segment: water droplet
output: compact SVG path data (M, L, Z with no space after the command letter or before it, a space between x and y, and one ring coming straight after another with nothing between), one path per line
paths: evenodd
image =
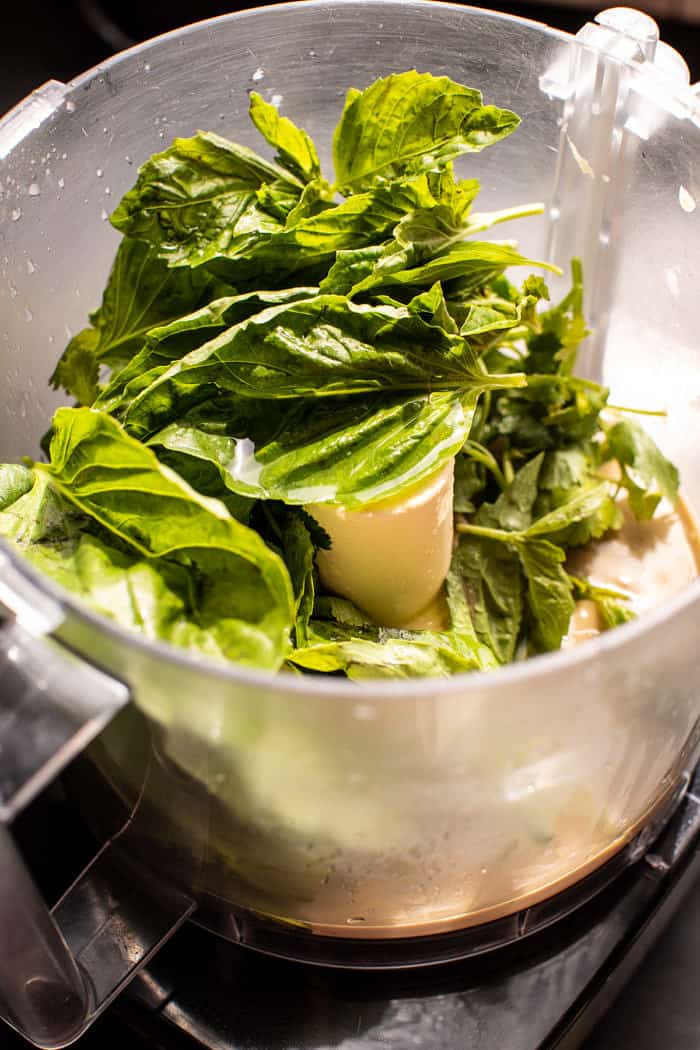
M143 69L144 67L144 72L148 72L147 73L151 71L151 64L149 63L145 63Z
M280 94L273 94L271 100L271 105L278 109L283 100L283 96Z
M48 338L48 342L50 343L54 343L55 339L53 335L49 333Z
M103 134L107 134L108 133L108 129L107 127L103 127L102 132L103 130Z
M155 117L154 120L154 125L156 125L156 126L160 124L160 117Z
M68 155L65 151L63 154L62 152L61 159L63 160L67 160L68 156Z
M312 58L316 57L316 51L313 49L311 49L310 51L309 49L308 55L311 59Z
M16 287L12 282L8 282L8 287L10 294L12 300L16 299L18 293Z
M13 222L18 221L22 216L22 211L20 208L16 208L11 211L11 218Z
M75 103L71 100L66 100L66 108L67 112L71 113L75 112L76 108Z
M24 312L25 321L30 324L33 320L33 314L31 310L27 307L25 307Z
M681 207L686 213L691 214L697 208L697 203L695 199L687 189L682 184L679 188L679 202Z
M109 219L109 215L107 211L103 208L101 211L101 217L102 221L105 221Z
M40 188L37 183L31 183L28 188L28 195L33 197L40 195Z
M65 335L68 340L72 339L73 333L71 328L66 324L64 324L64 327Z
M26 266L27 272L30 276L36 272L36 266L31 259L28 258L26 261Z
M125 160L127 164L131 165L133 164L133 160L132 159L129 155L125 155Z
M62 189L65 187L65 179L61 176L57 181L58 187Z
M96 171L96 175L98 178L102 178L104 174L104 173L103 169L97 167Z
M350 917L346 918L346 925L358 925L362 924L366 921L365 917L358 916L356 917Z
M50 177L51 175L51 171L50 167L48 167L45 169L45 173L46 177Z
M111 195L111 188L107 186L104 191L107 196Z
M252 75L251 79L255 82L259 82L264 78L265 74L263 67L258 67Z

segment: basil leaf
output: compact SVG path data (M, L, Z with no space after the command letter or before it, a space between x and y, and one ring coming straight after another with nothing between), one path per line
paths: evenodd
M341 671L354 680L377 678L447 677L452 674L475 670L490 670L496 665L493 656L484 645L455 636L453 632L429 632L391 631L379 628L374 630L357 626L345 626L325 621L312 620L309 626L309 644L294 651L289 658L292 663L307 670L330 673ZM363 632L371 637L362 637Z
M212 631L230 659L260 667L277 668L286 656L294 605L288 573L278 556L268 549L257 534L232 518L220 503L200 496L176 475L160 464L151 451L127 435L110 416L88 409L59 409L55 415L50 466L37 465L35 469L49 473L52 486L67 500L139 554L148 558L166 558L195 570L198 578L198 619L201 627Z
M545 539L532 539L518 546L517 550L527 581L527 600L532 626L532 636L539 649L552 650L560 648L562 639L567 632L574 607L571 583L563 567L565 552Z
M674 506L678 499L679 477L677 469L662 453L653 440L639 424L630 420L622 420L606 430L607 444L606 456L616 458L622 468L622 485L628 490L630 506L637 518L644 520L652 517L660 500L665 497Z
M268 401L243 400L203 404L180 423L171 424L151 437L149 444L174 456L208 460L219 472L223 483L233 492L260 499L279 499L289 504L334 503L357 508L408 489L432 475L458 451L470 431L477 394L449 391L419 395L372 394L347 398L290 400L272 416ZM227 421L218 428L210 423L215 413ZM168 460L178 469L190 476L179 458Z
M111 270L100 308L90 315L91 327L83 330L71 340L59 361L50 380L53 388L62 387L82 404L92 404L98 395L98 372L100 364L118 365L128 361L139 351L149 330L188 313L211 298L217 284L211 276L203 272L171 270L157 258L155 252L142 242L125 238L121 243Z
M225 251L238 240L253 240L262 232L268 233L280 228L278 221L258 206L256 193L263 185L281 182L297 189L297 197L301 192L301 184L281 169L268 163L252 151L212 133L200 133L190 139L176 139L166 151L154 155L140 168L137 183L124 197L111 217L112 224L124 234L147 242L157 248L159 256L175 266L186 264L196 266Z
M318 293L315 287L301 287L274 291L258 291L215 299L199 310L148 330L142 349L128 364L114 375L95 403L95 407L114 413L149 385L169 364L207 342L218 333L237 324L267 307L313 297ZM180 270L167 272L179 274Z
M409 311L382 306L356 305L341 297L322 296L265 310L229 330L172 365L131 403L123 416L128 429L141 436L154 432L160 421L179 419L195 403L205 399L213 388L251 399L286 399L336 397L376 391L421 393L443 389L479 391L522 384L521 376L491 376L482 369L466 343L421 320Z
M354 286L359 286L364 280L372 275L379 260L385 252L386 245L381 243L357 249L342 249L337 251L335 260L320 284L320 291L329 294L348 294Z
M373 273L356 284L349 294L354 296L381 288L431 286L439 282L456 282L456 287L445 287L446 299L451 299L457 290L461 294L470 293L491 281L510 266L533 266L553 269L550 265L525 258L513 246L487 242L470 241L456 245L443 254L418 266L391 272L378 266Z
M280 116L276 108L267 102L256 92L251 92L249 113L252 121L268 143L277 150L276 161L304 182L308 182L320 175L320 164L315 146L309 135L287 118Z
M33 471L21 464L0 464L0 511L14 503L21 497L30 491L34 483Z
M483 105L480 92L455 83L446 77L436 77L411 71L379 79L363 92L349 91L343 114L334 134L333 156L337 182L343 192L356 191L371 187L378 180L392 179L438 166L463 153L479 151L510 134L519 125L519 118L509 111Z

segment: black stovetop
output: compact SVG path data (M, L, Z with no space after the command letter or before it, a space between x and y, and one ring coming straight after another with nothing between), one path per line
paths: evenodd
M524 1017L543 1017L557 993L585 984L585 996L570 995L573 1009L554 1037L562 1050L587 1006L586 1023L605 1006L626 966L636 963L665 920L664 901L677 904L680 888L671 887L639 904L650 875L635 868L579 915L503 957L494 957L442 967L421 975L339 975L260 957L209 938L194 927L182 930L129 997L108 1011L80 1044L80 1050L192 1050L196 1045L175 1027L228 1032L228 1045L236 1050L407 1050L485 1050L520 1050ZM681 873L688 893L678 913L622 995L585 1042L585 1050L660 1050L696 1050L700 1045L700 1001L697 972L700 955L700 884L689 886L700 869L700 853L693 851ZM33 88L51 77L64 81L110 55L115 34L95 20L92 0L25 1L3 6L3 34L0 40L0 113L11 106ZM188 8L188 1L142 4L104 0L102 6L123 36L137 38L145 26L170 28L175 12ZM597 11L492 1L486 5L574 30ZM662 38L684 53L694 78L700 77L700 28L662 19ZM191 20L243 5L189 0ZM490 1038L487 1025L520 995L520 1013ZM494 974L489 1012L475 1013L473 991ZM1 1050L26 1050L26 1044L0 1028Z

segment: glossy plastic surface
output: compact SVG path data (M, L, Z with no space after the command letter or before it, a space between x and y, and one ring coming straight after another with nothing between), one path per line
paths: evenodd
M147 797L152 820L133 848L137 855L187 888L216 902L218 928L225 931L231 904L332 936L385 938L437 933L508 915L575 881L628 841L691 762L700 703L697 687L699 589L695 585L664 609L570 654L556 654L488 676L378 685L286 678L218 668L118 631L61 596L65 618L54 636L124 680L154 732L156 760L183 789ZM256 88L309 130L327 152L348 84L363 86L379 75L414 66L480 86L487 100L516 109L525 119L516 136L460 166L483 181L484 209L543 198L550 207L549 216L516 223L510 231L535 258L551 247L560 265L579 252L588 260L614 241L615 261L588 272L592 304L605 300L598 345L614 401L671 410L656 436L681 465L690 502L700 505L700 366L694 300L700 267L694 176L700 142L690 91L660 81L643 54L618 56L614 69L594 53L588 75L611 83L605 134L617 136L617 167L610 171L568 162L588 149L562 126L577 98L569 83L582 45L534 23L441 3L330 0L248 12L187 29L127 53L52 95L48 113L36 109L33 131L18 137L16 122L0 127L0 153L4 152L0 300L5 322L0 456L6 460L35 449L57 398L45 385L61 346L97 303L117 240L105 216L135 178L136 166L176 135L206 127L259 147L246 115L248 89ZM94 756L128 804L141 795L145 766L142 728L122 719L103 734ZM579 195L591 205L551 233L561 216L562 163L567 171L567 205ZM589 244L600 205L607 223Z

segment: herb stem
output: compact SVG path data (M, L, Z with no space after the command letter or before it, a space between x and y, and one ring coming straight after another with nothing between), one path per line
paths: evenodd
M494 476L501 489L506 488L508 483L496 459L493 455L486 447L475 441L469 439L464 443L462 451L472 459L480 463L488 469Z
M662 409L656 410L636 408L631 407L608 404L607 409L614 411L645 416L666 418L668 414L667 409Z
M466 534L473 535L502 542L518 544L521 540L523 535L519 532L502 530L460 521L455 524L456 531L461 534Z

